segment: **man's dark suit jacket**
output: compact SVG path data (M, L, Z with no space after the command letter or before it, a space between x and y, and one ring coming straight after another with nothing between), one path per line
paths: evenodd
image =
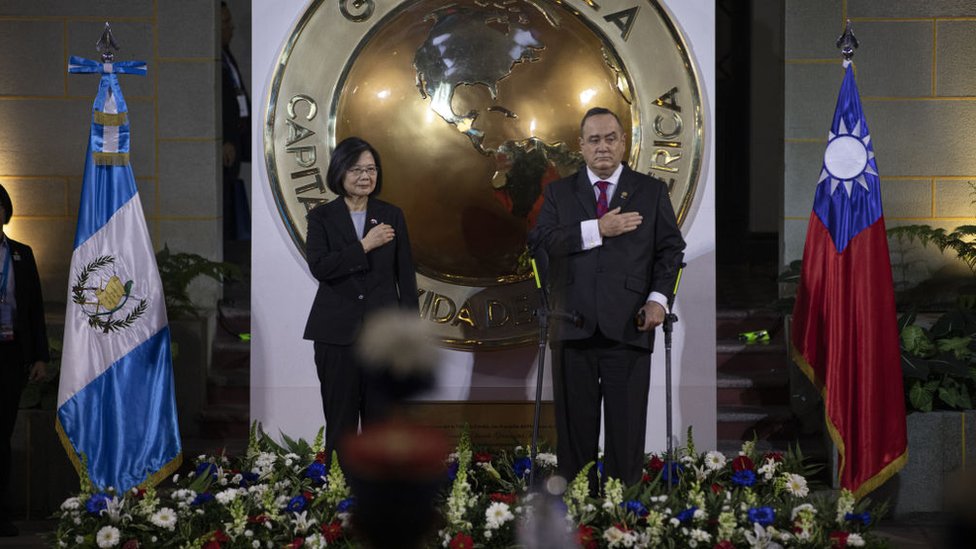
M15 342L20 353L20 357L4 357L4 359L15 361L24 365L31 365L37 361L50 362L50 357L43 308L43 300L37 267L31 247L8 238L6 238L10 248L12 273L14 277L16 305L15 334Z
M551 323L553 340L577 340L593 336L597 327L609 339L648 349L653 347L653 332L640 332L636 329L635 316L653 290L670 299L685 244L681 235L665 183L624 167L608 208L621 207L622 212L637 211L644 217L641 225L634 231L614 237L604 237L602 246L582 251L581 221L597 218L595 193L584 168L576 174L552 183L545 189L543 206L529 238L531 248L542 247L549 255L549 280L551 291L551 307L555 310L578 313L582 318L582 326L578 327L567 321L555 320Z
M358 336L365 314L381 308L418 308L418 297L416 280L406 225L402 211L391 204L372 198L368 199L364 233L379 223L388 223L395 231L394 240L366 254L357 236L346 202L340 197L315 208L308 214L308 230L306 244L306 256L311 273L320 283L309 315L304 334L305 339L339 345L351 345Z

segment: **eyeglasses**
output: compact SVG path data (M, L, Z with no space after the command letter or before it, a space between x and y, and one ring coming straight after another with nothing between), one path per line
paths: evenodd
M347 172L357 177L359 177L365 174L372 176L377 174L377 170L376 166L354 166L356 167L349 168Z

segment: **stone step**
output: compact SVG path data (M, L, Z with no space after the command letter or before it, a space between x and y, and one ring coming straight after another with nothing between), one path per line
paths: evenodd
M789 407L777 405L763 405L761 406L719 406L717 416L717 438L729 440L750 440L754 438L766 440L788 440L796 437L798 431Z
M757 308L753 309L725 309L717 311L716 324L716 335L719 340L735 340L740 333L761 330L767 330L772 337L782 331L783 325L783 316L780 312L766 308Z
M717 406L746 406L775 405L784 406L789 404L789 376L785 370L750 372L746 374L732 374L720 371L717 375Z
M224 439L248 438L250 420L249 413L249 404L221 404L208 406L199 413L197 420L200 427L200 437L219 440Z
M786 345L781 341L774 340L769 342L749 344L731 340L720 340L716 346L716 367L719 372L746 376L766 372L787 371L789 366Z
M208 375L207 386L207 400L210 405L229 404L248 404L250 395L250 367L229 368L225 367Z

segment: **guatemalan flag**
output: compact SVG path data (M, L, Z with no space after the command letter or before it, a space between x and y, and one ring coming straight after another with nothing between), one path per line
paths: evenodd
M111 486L122 492L137 485L153 485L179 467L182 458L172 371L169 332L160 278L129 160L129 125L126 106L116 74L146 74L145 62L100 63L71 56L69 73L101 73L99 89L95 100L70 273L56 428L70 458L81 475L83 462L94 486L101 489Z
M882 210L880 182L870 136L850 63L845 61L846 69L829 135L806 238L801 276L793 315L792 334L794 360L823 393L827 428L840 454L840 484L861 498L896 473L907 462L907 437L899 343L891 267Z

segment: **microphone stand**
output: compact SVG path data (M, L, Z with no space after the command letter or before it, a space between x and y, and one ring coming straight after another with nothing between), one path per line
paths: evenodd
M673 326L678 320L677 315L673 313L674 302L685 264L681 262L671 297L668 302L668 311L665 316L662 328L664 335L665 357L666 412L666 432L667 440L666 445L665 470L668 475L668 492L672 490L675 472L672 467L673 456L672 391L672 338Z
M531 263L536 284L540 298L540 306L535 312L539 327L536 391L530 454L531 463L528 486L531 488L535 486L536 459L538 450L538 436L541 412L542 391L543 385L546 347L548 343L548 335L549 319L554 318L568 321L577 326L582 325L582 319L578 313L572 312L553 311L549 308L548 293L539 271L536 259L532 258Z
M531 263L536 284L540 297L540 305L536 312L537 321L539 326L537 370L536 388L532 434L530 452L530 465L528 486L531 490L535 485L536 460L538 448L538 435L541 411L542 389L544 375L545 355L548 338L548 320L550 315L547 292L539 273L535 259L531 258Z

